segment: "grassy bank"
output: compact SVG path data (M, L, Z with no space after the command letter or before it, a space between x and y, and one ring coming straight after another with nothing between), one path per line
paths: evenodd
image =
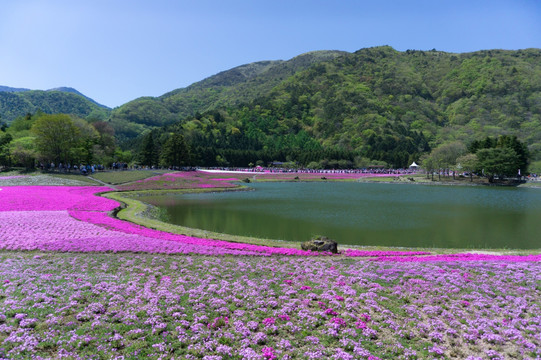
M116 192L102 194L103 196L117 201L123 204L123 208L116 213L116 217L122 220L128 221L150 228L162 231L201 238L222 240L226 241L276 247L300 248L298 243L267 239L263 239L225 234L190 228L167 223L160 220L153 210L152 206L137 200L137 197L144 196L171 194L196 193L219 191L215 189L182 189L173 191L167 190ZM232 189L224 189L220 191L237 191L244 189L242 188L236 188Z

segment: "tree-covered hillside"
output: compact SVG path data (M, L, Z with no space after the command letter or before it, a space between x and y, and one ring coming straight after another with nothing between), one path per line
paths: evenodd
M211 159L218 155L227 163L239 165L247 159L266 158L265 154L276 160L295 160L304 163L335 157L352 160L357 157L383 161L396 167L404 166L424 153L442 144L459 141L466 145L489 136L515 135L528 145L531 157L539 158L541 148L541 49L531 49L515 51L494 50L460 54L454 54L435 51L413 51L399 52L389 47L376 47L318 62L265 88L255 86L263 82L260 75L222 91L200 85L202 92L213 94L212 109L209 103L196 103L208 98L195 96L189 101L196 115L179 119L181 113L172 106L166 107L168 96L160 99L145 99L137 104L147 110L145 117L167 123L178 119L175 127L161 130L181 132L192 146ZM158 116L153 116L153 106L164 111ZM141 114L136 111L124 120L134 119ZM180 91L171 93L178 96L191 92ZM243 96L239 89L245 90L251 96ZM258 153L246 157L249 151Z
M65 87L43 91L41 90L16 89L3 86L0 90L0 121L4 121L10 123L18 117L28 114L33 114L39 110L48 114L63 113L72 114L83 118L92 117L100 119L106 119L109 117L110 109L97 103L74 89Z
M520 158L522 153L541 170L541 49L528 49L515 51L489 50L458 54L435 51L397 51L387 46L362 49L353 53L329 51L307 53L286 61L266 61L245 65L223 72L183 89L176 90L157 98L149 97L137 99L113 110L108 120L123 148L140 154L140 163L147 165L167 164L177 148L188 151L190 156L174 160L176 164L248 166L248 164L292 161L302 166L337 167L360 166L370 164L403 167L414 161L425 161L434 169L460 165L456 159L462 158L469 167L507 156ZM1 120L11 119L15 114L8 112L23 109L25 114L36 112L36 102L43 112L68 113L91 120L104 119L105 111L77 94L55 92L24 91L0 93ZM489 138L502 143L494 147L487 146L479 151L470 151L471 144ZM525 144L526 148L511 154L506 143Z
M121 138L132 138L140 134L142 130L173 123L186 117L223 107L228 107L246 103L266 94L275 86L300 71L305 70L314 64L324 61L328 61L347 53L339 51L315 51L300 55L288 61L263 61L244 65L225 71L193 84L186 88L178 89L165 94L158 98L144 97L129 102L113 110L111 120L117 134Z

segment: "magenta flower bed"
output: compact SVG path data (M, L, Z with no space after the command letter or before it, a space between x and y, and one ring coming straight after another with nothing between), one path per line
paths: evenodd
M96 193L110 191L108 187L68 187L46 186L4 186L0 192L0 249L21 250L71 251L90 252L118 252L123 251L161 253L192 253L210 255L221 255L228 254L268 256L273 254L310 256L316 253L295 249L269 247L184 236L150 229L110 217L107 213L119 205L116 201L96 196Z
M192 172L177 172L164 174L141 180L128 184L119 186L119 190L142 190L181 189L214 188L223 188L236 187L239 185L232 184L228 181L237 181L237 178L221 179L215 179L207 173L191 171Z
M0 215L0 248L11 250L38 250L67 252L71 251L82 252L122 252L126 251L135 252L162 253L193 253L209 255L235 254L240 255L259 255L259 253L234 249L220 248L206 244L200 244L177 241L171 241L154 237L147 237L141 234L121 232L87 222L76 220L66 211L2 211ZM94 213L106 216L106 213ZM82 213L93 214L93 212L80 212Z
M400 174L348 173L333 172L325 173L288 173L274 172L256 173L252 172L238 173L231 172L215 173L200 171L191 171L187 172L175 172L156 176L117 187L121 190L171 189L184 189L236 187L239 185L230 183L248 178L250 179L254 177L259 180L293 181L297 177L301 180L320 180L324 177L329 180L351 180L368 177L378 177L401 176Z
M93 195L102 192L112 191L107 187L94 187L90 186L86 187L60 186L7 186L0 189L0 211L43 211L66 210L79 210L110 211L120 205L115 201Z

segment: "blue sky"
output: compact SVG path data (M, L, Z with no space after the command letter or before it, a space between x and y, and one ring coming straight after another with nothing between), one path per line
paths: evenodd
M38 89L71 86L106 106L115 107L141 96L158 96L236 66L260 60L286 60L305 52L316 50L342 50L352 52L366 47L389 45L400 51L411 49L426 50L435 49L450 52L469 52L484 49L508 49L541 48L541 1L537 0L468 0L408 0L401 1L379 0L368 1L338 0L193 0L130 0L0 0L0 85Z

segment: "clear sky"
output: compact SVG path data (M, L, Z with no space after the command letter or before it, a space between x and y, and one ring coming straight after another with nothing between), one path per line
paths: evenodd
M288 59L305 52L316 50L342 50L352 52L366 47L389 45L402 52L408 49L426 50L435 49L450 52L468 52L485 49L508 49L541 48L541 0L396 0L149 0L0 0L0 85L38 89L47 89L62 86L72 87L104 105L115 107L141 96L158 96L175 89L184 87L222 71L254 61Z

